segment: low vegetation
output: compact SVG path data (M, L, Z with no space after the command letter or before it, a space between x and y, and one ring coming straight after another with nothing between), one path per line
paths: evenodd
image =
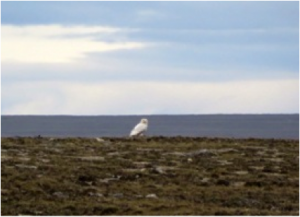
M299 140L248 139L197 138L183 137L153 137L136 139L126 138L1 138L1 215L8 215L299 215Z

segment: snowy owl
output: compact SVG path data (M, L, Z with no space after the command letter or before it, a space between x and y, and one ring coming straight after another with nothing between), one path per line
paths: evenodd
M130 138L132 136L139 136L143 135L144 131L145 133L148 127L148 120L146 119L141 119L140 123L137 124L133 129L130 134Z

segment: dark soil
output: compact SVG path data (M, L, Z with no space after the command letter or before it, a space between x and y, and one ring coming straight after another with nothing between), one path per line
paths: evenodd
M299 215L299 140L243 139L196 138L182 137L154 137L137 139L123 138L25 138L1 138L1 215L8 215Z

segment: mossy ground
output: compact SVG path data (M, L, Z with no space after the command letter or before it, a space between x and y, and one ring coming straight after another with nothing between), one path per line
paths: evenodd
M176 137L150 137L141 139L119 138L105 138L101 139L87 138L1 138L1 147L1 215L7 215L299 215L299 140L249 139L194 138Z

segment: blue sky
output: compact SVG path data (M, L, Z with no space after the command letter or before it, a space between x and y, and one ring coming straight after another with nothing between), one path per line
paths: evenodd
M1 104L2 114L70 114L74 115L169 114L253 113L299 113L299 5L298 1L288 2L121 2L70 2L1 2Z

